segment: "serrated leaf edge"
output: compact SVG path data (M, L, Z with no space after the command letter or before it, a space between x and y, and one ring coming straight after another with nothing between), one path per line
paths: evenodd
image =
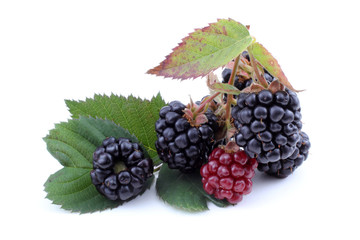
M211 69L207 72L202 74L190 77L188 76L184 76L184 74L180 76L175 77L168 74L160 74L161 71L170 69L172 68L163 68L163 67L167 62L171 61L171 54L181 47L186 44L185 41L186 40L193 37L192 36L193 34L203 30L209 28L213 25L217 24L218 22L222 20L227 20L225 19L217 19L217 22L211 23L207 26L201 29L202 28L195 28L193 32L189 33L186 37L182 38L181 41L177 46L173 48L171 53L167 55L163 61L157 66L151 69L146 72L148 74L153 74L158 76L162 76L166 78L177 79L181 80L192 79L200 77L204 77L211 72L219 68L223 68L227 65L230 60L236 57L237 56L233 56L229 57L229 61L228 61L222 65L215 67ZM230 48L235 48L234 45L237 45L245 41L249 38L253 40L249 33L248 37L241 40L238 40L227 35L221 34L217 34L226 37L228 37L235 40L236 43L227 47L223 48L222 49L222 50ZM176 66L177 67L185 65L190 63L195 62L200 59L205 57L209 57L215 53L211 53L208 55L204 55L199 58L197 58L192 61L186 63L182 65ZM240 51L239 50L240 53L245 50L248 46L250 46L252 41L251 41L251 42ZM242 25L242 24L230 18L226 19L229 21L233 21ZM215 35L216 35L216 33L211 33Z

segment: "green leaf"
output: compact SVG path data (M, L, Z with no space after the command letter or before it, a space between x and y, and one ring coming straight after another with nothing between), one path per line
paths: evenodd
M50 176L44 185L47 193L47 198L53 201L53 204L61 205L62 208L74 212L86 213L104 210L110 208L118 207L121 203L117 201L113 201L109 200L100 194L99 193L91 182L90 173L90 169L67 167L64 168L55 173Z
M137 143L139 141L126 130L112 122L108 120L80 117L79 119L71 120L58 124L56 124L54 129L50 130L49 134L43 139L46 142L48 151L65 167L87 168L92 169L92 155L95 150L102 142L107 137L113 136L116 137L126 137Z
M79 116L79 119L75 119L55 125L55 126L44 139L47 145L48 151L65 167L50 176L44 185L47 193L47 198L53 201L54 204L61 205L62 208L75 212L85 213L104 210L109 208L113 208L123 203L120 201L112 201L107 199L99 193L91 182L90 173L92 169L92 155L95 150L102 142L107 137L113 136L117 138L124 137L131 139L134 143L139 141L126 130L112 122L108 120L89 118ZM152 180L147 184L151 184Z
M126 129L131 133L135 135L139 141L144 147L149 155L152 159L155 165L157 165L161 163L155 148L156 135L155 128L155 123L159 117L159 110L166 104L160 95L160 94L150 100L144 100L133 96L125 97L112 94L111 96L101 95L95 95L93 99L87 99L84 101L80 101L66 100L66 103L73 118L78 118L80 115L96 117L110 120Z
M195 78L203 76L220 67L225 65L244 51L250 44L252 40L247 28L243 25L231 19L221 19L204 28L195 30L195 32L191 33L175 48L171 54L167 56L165 60L158 66L148 71L147 73L167 77L182 79Z
M45 183L44 186L47 193L47 198L53 201L53 204L60 205L63 209L81 213L89 213L97 211L101 211L114 208L124 203L124 201L113 201L106 198L98 192L91 182L90 174L90 170L86 169L69 167L64 167L64 168L51 175ZM148 189L149 189L155 177L151 177L146 183L144 190L140 194L143 194Z
M299 92L295 90L288 80L281 68L278 62L264 46L257 42L254 43L248 48L250 48L254 57L270 74L279 79L280 82L286 87L293 91Z
M156 182L156 186L157 194L166 202L172 206L177 208L191 212L197 212L201 211L208 210L208 206L207 202L210 201L216 205L220 207L224 207L230 205L229 203L223 200L219 200L207 194L202 187L201 176L199 172L188 174L183 173L177 170L169 169L167 165L163 165L160 170L158 178Z

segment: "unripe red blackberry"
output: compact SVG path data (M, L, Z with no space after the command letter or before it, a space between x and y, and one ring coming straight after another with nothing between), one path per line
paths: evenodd
M97 190L107 198L111 200L120 200L124 201L136 196L142 191L144 190L145 183L149 177L151 177L153 173L153 163L151 159L145 158L141 148L138 143L134 143L126 138L121 138L117 139L113 137L109 137L104 140L101 146L98 147L93 154L93 169L90 174L92 182L95 186Z
M210 195L214 195L215 198L220 199L226 199L229 203L236 204L242 200L243 195L251 193L252 183L251 179L255 174L254 170L255 170L258 164L256 159L248 157L244 151L239 151L227 153L223 148L215 148L210 155L207 163L201 167L200 173L202 177L203 189Z

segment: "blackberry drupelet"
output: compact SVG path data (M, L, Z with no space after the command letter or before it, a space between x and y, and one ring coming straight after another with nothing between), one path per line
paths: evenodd
M104 140L101 146L97 148L93 154L93 169L90 174L92 182L95 186L97 190L107 198L111 200L120 200L124 201L136 196L144 189L145 183L149 177L151 177L153 173L153 163L151 159L145 158L141 148L138 143L132 143L128 138L121 138L117 139L113 137L109 137Z
M163 161L168 164L169 168L174 169L178 169L183 172L190 172L197 168L199 168L207 158L215 142L214 133L218 127L217 118L212 111L206 111L205 116L209 119L207 123L197 126L192 126L184 115L185 105L178 101L174 101L161 109L159 114L160 118L156 122L155 127L157 134L157 140L155 144L159 157Z
M255 170L258 164L256 159L248 157L244 151L238 151L229 153L221 148L215 148L212 152L207 163L201 167L200 173L202 177L203 189L210 195L214 194L214 197L218 199L225 199L230 203L235 204L241 201L244 195L250 193L252 189L252 183L251 179L255 174Z
M258 93L241 93L237 99L237 104L232 110L232 116L234 120L234 124L238 131L235 137L236 142L239 146L244 148L245 152L251 157L256 157L259 164L266 164L276 162L280 160L289 158L296 151L296 145L300 139L300 131L302 126L301 121L300 104L296 94L290 90L274 92L274 94L268 90L263 90Z
M297 167L298 167L307 159L309 150L311 146L308 135L304 132L300 132L300 141L297 142L295 150L293 154L286 159L282 159L278 161L274 162L270 162L266 164L260 163L259 164L258 169L261 171L265 172L270 175L275 176L279 178L285 178L287 177L294 172Z

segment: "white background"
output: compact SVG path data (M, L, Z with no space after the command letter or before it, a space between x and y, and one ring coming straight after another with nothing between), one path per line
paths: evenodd
M320 238L359 239L359 156L359 69L359 15L356 1L227 1L129 1L66 1L0 1L0 136L1 162L0 181L1 187L0 210L0 239L62 239L66 237L75 239L137 239L146 238L169 239L187 239L193 236L204 239L315 239ZM149 99L160 91L166 102L177 99L187 103L189 96L197 100L208 93L203 79L183 82L146 75L147 70L158 65L188 33L218 19L230 18L251 26L251 34L277 58L287 76L295 88L307 90L299 94L303 113L304 131L309 134L312 145L310 157L292 176L282 180L270 178L258 173L253 181L253 192L235 207L219 208L210 204L210 211L199 213L188 213L177 210L162 202L156 195L154 186L142 196L118 208L98 213L80 215L66 211L46 200L43 185L49 175L60 169L61 165L47 152L45 143L42 139L55 124L71 118L63 99L84 100L95 93L133 95Z

